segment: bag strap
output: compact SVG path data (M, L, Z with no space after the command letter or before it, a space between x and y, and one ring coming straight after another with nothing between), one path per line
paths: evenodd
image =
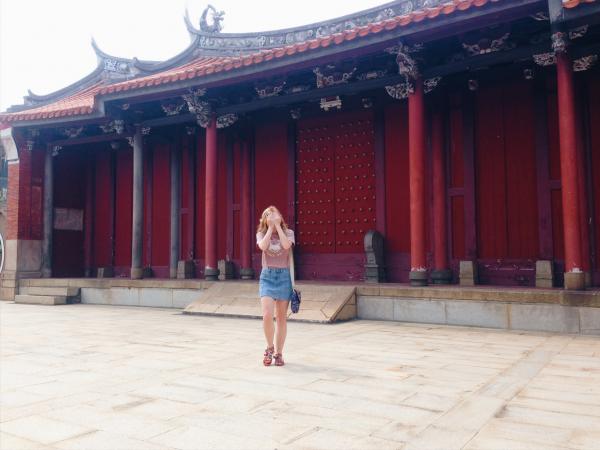
M294 265L293 248L293 244L290 248L289 255L289 266L291 279L292 287L293 289L295 286L295 269Z

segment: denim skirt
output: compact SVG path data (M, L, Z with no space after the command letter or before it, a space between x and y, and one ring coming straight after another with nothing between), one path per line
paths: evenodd
M271 268L267 267L262 269L259 281L259 297L270 297L276 300L290 300L292 293L292 286L289 268Z

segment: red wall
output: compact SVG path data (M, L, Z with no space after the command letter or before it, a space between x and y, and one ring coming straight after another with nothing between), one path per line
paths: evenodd
M93 243L94 267L106 267L112 265L112 243L111 214L112 210L111 197L112 192L111 165L111 153L109 149L99 146L94 155L95 162L94 213Z
M264 209L270 205L275 205L287 220L289 216L288 205L288 179L287 122L282 121L274 122L257 125L255 133L255 164L254 168L255 184L255 209L256 227ZM290 228L294 228L294 225L290 224ZM256 253L259 250L254 246Z
M152 184L151 209L152 225L151 264L156 273L155 276L168 276L168 269L167 273L157 272L160 267L163 270L169 266L170 228L170 143L161 140L155 141L152 147L153 151L152 172Z
M115 266L127 269L131 266L132 213L133 187L133 151L131 147L127 145L123 145L116 153L116 182L115 231Z
M476 101L475 134L478 253L480 258L494 258L537 259L539 253L535 139L532 84L523 81L508 84L483 87L477 92Z
M226 259L227 233L227 220L228 216L227 205L227 140L228 138L225 131L219 130L217 134L217 221L217 260Z
M204 219L205 215L205 157L205 129L199 129L197 134L196 149L196 174L197 178L196 197L196 216L195 239L195 256L198 261L197 268L197 276L200 277L204 269L204 255L205 247L204 243L205 223Z
M386 215L386 248L389 253L410 253L410 215L409 192L408 147L408 119L407 102L390 104L385 110L385 167Z
M600 81L596 78L589 77L589 95L588 99L589 111L590 146L591 150L591 162L593 206L593 235L595 242L595 248L593 249L594 257L595 272L600 272ZM600 286L600 274L597 274L595 283Z
M457 95L451 99L451 104L449 112L449 133L448 137L449 141L449 153L447 156L447 165L449 169L448 184L450 196L449 205L450 253L450 259L460 260L466 258L465 235L465 178L464 173L465 165L463 132L464 134L463 114L461 100Z

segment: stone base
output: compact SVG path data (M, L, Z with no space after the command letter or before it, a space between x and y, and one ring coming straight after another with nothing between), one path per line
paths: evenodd
M205 267L204 272L204 279L208 281L217 281L219 276L219 269L212 268L208 267Z
M460 261L459 278L459 284L463 286L472 286L478 284L478 279L477 266L474 261Z
M592 274L589 270L588 272L584 272L585 280L585 287L587 288L592 287L593 277L592 279Z
M143 275L143 269L141 268L131 268L130 274L130 278L133 279L142 279Z
M189 260L182 260L178 261L176 277L179 279L190 279L195 277L195 266L193 261Z
M251 268L241 268L240 271L240 276L242 280L247 280L254 279L254 270Z
M114 276L114 271L113 267L109 266L110 267L101 267L97 269L97 278L113 278Z
M432 284L450 284L452 281L452 271L448 269L444 269L442 270L436 270L432 271L431 276Z
M553 280L554 276L553 271L553 265L552 261L546 260L537 260L536 263L536 275L535 286L542 288L553 288Z
M218 279L221 280L227 280L234 279L234 265L232 261L220 260L218 262L218 268L219 272Z
M149 266L142 268L142 277L145 278L152 278L154 277L154 273L152 268Z
M564 288L571 290L581 290L585 289L585 272L565 272L564 275Z
M386 280L385 267L379 265L373 264L365 264L365 280L368 282L372 282L376 283L385 282Z
M413 286L426 286L428 283L428 272L426 271L411 271L409 275L410 284Z

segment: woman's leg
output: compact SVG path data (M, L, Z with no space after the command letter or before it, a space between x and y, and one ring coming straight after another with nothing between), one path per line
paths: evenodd
M275 353L283 353L283 349L287 333L287 317L289 301L279 300L275 302L275 311L277 326L275 336Z
M274 335L274 322L273 324L275 302L273 298L269 297L262 297L261 301L263 320L263 328L265 337L269 348L273 347Z

